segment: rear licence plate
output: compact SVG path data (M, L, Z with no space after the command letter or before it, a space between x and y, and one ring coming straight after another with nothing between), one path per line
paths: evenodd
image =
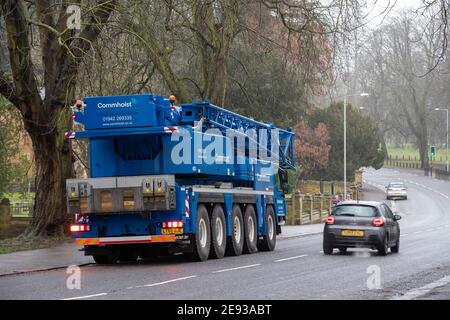
M342 230L341 233L342 236L354 236L363 237L364 235L364 231L360 230Z
M182 234L183 232L183 228L163 228L162 230L162 234L166 235L169 234Z

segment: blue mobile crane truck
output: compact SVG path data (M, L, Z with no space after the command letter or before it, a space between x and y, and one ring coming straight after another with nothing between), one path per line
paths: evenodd
M193 259L202 261L223 256L274 250L277 236L286 220L286 207L284 195L287 191L287 170L294 168L294 135L290 129L282 130L271 125L251 119L206 102L176 105L172 95L169 99L151 94L91 97L80 100L72 107L74 122L82 125L82 130L67 132L67 139L87 139L89 146L89 179L68 179L66 183L68 214L75 216L70 231L86 255L92 255L96 263L107 264L180 252L190 255Z

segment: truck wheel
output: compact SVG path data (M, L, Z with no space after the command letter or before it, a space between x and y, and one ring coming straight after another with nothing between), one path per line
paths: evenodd
M224 257L225 252L226 248L226 228L224 212L221 204L216 204L213 209L211 217L211 244L210 257L219 259Z
M245 239L243 251L249 254L257 252L257 239L258 241L257 232L257 227L255 210L253 205L247 205L244 215L244 231Z
M262 240L258 240L258 249L261 251L272 251L275 249L276 243L276 221L275 212L273 206L267 206L266 211L266 235L263 236Z
M194 237L193 246L193 251L192 258L197 261L206 261L208 258L210 250L211 242L210 219L209 221L208 213L206 208L203 204L199 204L197 208L196 221L196 233Z
M226 251L227 255L233 256L237 256L242 254L244 242L244 228L243 221L242 212L239 205L234 205L232 211L232 227L233 231L231 237L228 237L228 241Z
M107 255L93 255L93 257L94 261L98 264L114 264L116 263L118 259L116 254L109 254Z

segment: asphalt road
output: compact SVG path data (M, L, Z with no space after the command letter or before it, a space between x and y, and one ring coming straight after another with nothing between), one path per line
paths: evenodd
M408 185L408 200L386 201L403 217L400 223L402 236L399 254L390 254L384 257L376 255L376 251L361 249L350 250L346 255L336 252L331 256L324 256L322 252L322 235L314 235L278 241L275 252L246 255L202 262L190 262L179 256L156 260L110 266L89 265L81 268L81 289L68 289L66 283L69 276L64 269L0 277L0 299L213 299L389 299L397 297L414 288L418 288L442 278L450 273L450 251L448 247L450 240L450 183L425 177L416 172L389 169L365 170L363 188L367 200L385 200L385 195L381 190L388 182L402 180ZM379 288L373 280L375 273L380 275Z

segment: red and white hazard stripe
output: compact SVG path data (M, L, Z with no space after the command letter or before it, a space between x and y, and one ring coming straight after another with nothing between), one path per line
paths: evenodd
M75 131L69 131L65 133L64 138L67 139L71 139L75 138Z
M189 197L188 193L186 193L185 202L185 214L186 218L189 218L190 214L189 203Z
M166 133L170 133L177 132L178 128L177 126L166 126L168 127L164 127L164 132Z
M169 235L155 235L139 236L117 237L90 238L77 238L75 242L79 245L95 245L118 244L123 244L146 243L171 242L176 242L176 238L174 234Z

